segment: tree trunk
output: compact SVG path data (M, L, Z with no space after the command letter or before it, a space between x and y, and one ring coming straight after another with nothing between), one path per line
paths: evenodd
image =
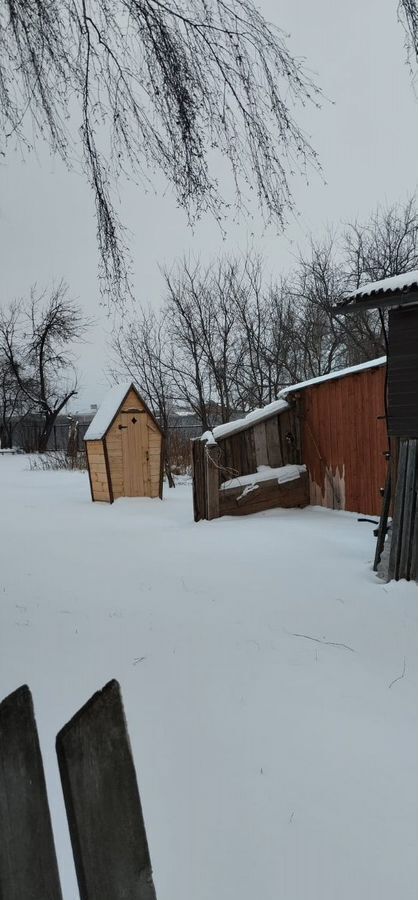
M13 445L13 428L11 424L6 423L2 423L0 426L0 447L3 449L11 449Z
M166 475L169 487L170 488L175 488L175 482L171 469L171 465L169 460L166 455L164 464L165 470Z
M55 422L57 417L57 413L48 413L44 415L44 420L42 428L39 434L38 441L38 446L37 448L38 452L46 452L48 448L49 439L51 435L53 428Z

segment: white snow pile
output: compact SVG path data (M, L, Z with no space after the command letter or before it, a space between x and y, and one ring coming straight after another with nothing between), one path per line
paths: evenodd
M132 386L132 382L123 382L112 387L105 397L103 401L89 426L84 436L84 440L100 440L105 434L124 399Z
M307 471L305 465L285 465L285 466L274 468L267 466L259 466L256 473L239 476L224 482L221 486L221 490L226 490L243 486L254 486L265 481L277 480L278 484L282 484L300 478L301 474Z
M383 292L387 292L402 291L414 286L418 287L418 270L412 270L412 271L390 277L377 281L368 283L360 287L356 290L346 295L346 299L354 299L357 297L363 297L370 296L376 293Z
M417 893L417 586L406 582L383 584L371 571L375 545L372 524L358 522L355 514L310 507L193 523L191 485L166 490L164 501L126 497L111 504L91 503L87 473L60 471L30 471L26 456L0 455L0 699L27 682L33 692L64 899L79 897L55 751L55 735L91 695L114 676L120 682L137 774L158 900L415 900Z

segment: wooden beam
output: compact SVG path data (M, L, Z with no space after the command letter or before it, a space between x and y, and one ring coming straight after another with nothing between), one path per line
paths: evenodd
M62 900L43 766L30 689L25 684L7 697L0 705L0 900Z
M119 685L116 681L112 681L90 699L57 736L57 753L81 900L156 900L149 851L131 749L128 736Z
M417 478L417 440L408 440L408 456L405 475L405 487L401 545L400 549L399 568L398 577L408 579L409 581L413 547L412 547L416 506Z
M373 571L377 572L384 545L391 500L391 468L390 461L389 459L382 505L382 510L379 522L374 561L373 567Z
M106 440L106 436L102 440L103 450L105 463L108 486L109 496L110 501L111 505L114 501L114 498L112 482L110 467L107 447Z
M394 506L391 535L391 543L389 559L388 576L388 581L393 579L398 580L400 553L402 539L403 517L403 513L405 490L405 479L408 454L408 440L400 440L400 446L395 497L394 498Z

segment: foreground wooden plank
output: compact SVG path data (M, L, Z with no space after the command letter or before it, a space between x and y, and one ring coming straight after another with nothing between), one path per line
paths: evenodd
M31 695L28 686L22 686L0 703L0 900L62 900L41 754Z
M156 900L150 858L135 772L118 682L112 681L90 699L57 736L57 752L81 900Z

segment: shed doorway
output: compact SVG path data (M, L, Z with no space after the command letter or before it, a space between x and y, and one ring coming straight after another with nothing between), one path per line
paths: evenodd
M122 434L122 454L123 476L125 491L125 496L133 497L138 496L147 496L149 491L148 477L149 459L149 446L148 429L145 415L142 410L134 409L121 412L121 421L119 427ZM136 464L131 464L134 459Z

